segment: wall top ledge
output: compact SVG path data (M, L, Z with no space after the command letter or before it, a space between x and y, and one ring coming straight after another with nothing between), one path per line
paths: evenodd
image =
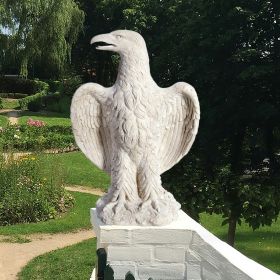
M212 234L182 211L179 212L179 215L177 220L168 225L162 226L141 226L105 225L98 217L95 208L91 208L91 221L98 238L103 234L101 233L110 231L112 234L121 230L138 232L139 230L150 232L170 230L178 231L182 232L182 230L186 232L186 237L191 231L192 239L189 248L186 253L193 253L201 257L204 261L208 261L220 271L226 272L222 278L224 280L232 279L237 280L241 279L264 280L280 280L280 276L265 267L250 259ZM232 277L230 275L232 270Z

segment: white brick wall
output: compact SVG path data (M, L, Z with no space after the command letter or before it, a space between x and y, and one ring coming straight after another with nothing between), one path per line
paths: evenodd
M160 246L162 247L155 246L154 249L154 260L158 262L180 263L184 263L185 258L185 254L186 250L184 247L180 247L176 248L177 247L171 247L170 245L168 246Z
M144 246L130 247L132 246L123 246L109 245L107 248L107 260L111 263L115 261L128 261L141 262L145 262L150 263L152 260L152 252L153 248L152 245Z
M98 247L106 248L107 254L107 261L114 270L114 276L116 280L123 280L128 271L132 272L136 280L147 280L151 277L154 280L280 280L280 276L251 260L217 238L193 220L182 211L180 211L179 219L168 226L150 226L146 227L136 226L116 226L104 225L97 216L95 209L91 209L91 221L98 240Z

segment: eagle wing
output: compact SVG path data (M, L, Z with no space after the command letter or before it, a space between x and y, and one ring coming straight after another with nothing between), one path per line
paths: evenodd
M97 166L110 174L111 165L110 167L111 158L110 160L111 150L111 141L110 132L107 123L106 118L103 114L102 110L107 98L106 90L109 90L100 85L93 83L87 83L78 88L72 99L71 108L71 119L73 132L77 145L86 156L89 159Z
M161 173L162 173L169 169L178 162L188 153L195 139L198 130L200 115L200 108L198 98L195 89L190 85L186 83L180 82L168 88L165 88L165 94L162 95L163 97L161 109L162 130L161 132L162 140L160 148L161 164Z

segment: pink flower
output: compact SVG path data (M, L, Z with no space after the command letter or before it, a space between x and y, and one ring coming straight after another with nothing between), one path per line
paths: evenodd
M45 122L43 121L38 120L34 120L31 118L29 118L27 122L27 125L31 126L40 127L45 126Z

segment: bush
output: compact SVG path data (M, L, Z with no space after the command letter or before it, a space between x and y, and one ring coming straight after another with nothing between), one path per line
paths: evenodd
M38 112L42 107L42 100L41 98L37 98L35 99L30 101L27 105L28 110L34 112Z
M40 110L42 107L42 98L47 95L48 91L49 91L49 87L47 83L40 81L36 81L36 88L38 91L37 93L31 96L28 96L19 100L19 104L21 109L24 110L28 108L30 102L34 104L30 107L36 110ZM34 105L35 104L37 105Z
M56 112L65 113L69 114L70 112L71 101L71 97L65 96L61 96L60 94L56 93L55 94L49 95L44 97L43 101L45 104L45 106L46 110Z
M61 126L37 126L23 125L19 126L11 125L7 125L0 133L0 147L4 150L11 150L23 151L28 150L34 151L48 149L73 149L76 147L74 138L71 127Z
M23 93L25 94L32 95L38 92L43 90L43 89L47 84L41 81L37 80L32 80L19 78L1 77L0 78L0 92L7 93L7 92L12 93Z
M73 95L78 87L82 84L82 80L80 76L75 76L73 77L68 79L63 81L63 82L60 89L59 90L62 95L73 96Z
M1 97L0 100L0 109L3 109L3 101Z
M11 154L11 157L1 158L0 167L1 165L0 174L0 225L9 225L19 223L26 223L42 221L54 218L60 214L66 211L73 206L74 201L71 195L62 188L62 178L57 171L57 167L52 170L54 171L45 178L42 172L40 162L35 156L23 157L17 160L13 159Z
M0 96L3 98L7 98L20 99L28 96L28 94L18 93L0 93Z
M49 85L49 88L50 92L55 93L55 92L59 91L60 87L61 89L62 82L57 80L48 80L46 81Z

